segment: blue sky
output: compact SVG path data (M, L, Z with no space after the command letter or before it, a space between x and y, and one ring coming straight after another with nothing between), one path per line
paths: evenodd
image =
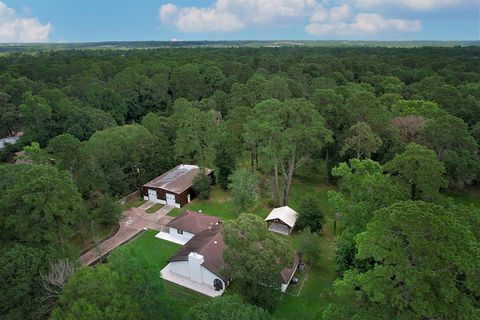
M75 42L137 40L227 40L305 39L316 40L336 39L359 40L479 40L479 12L480 0L255 0L179 0L150 0L0 0L0 42Z

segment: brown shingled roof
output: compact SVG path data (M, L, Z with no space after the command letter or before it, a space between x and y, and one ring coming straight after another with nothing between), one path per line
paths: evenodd
M299 258L298 254L295 254L294 263L291 267L287 267L282 270L280 276L281 274L281 277L282 283L287 284L289 284L289 282L293 276L297 268L299 262Z
M183 192L192 186L194 177L202 170L198 166L192 165L181 164L170 170L158 177L144 184L144 187L150 188L154 188L163 189L172 193L179 194ZM210 174L213 170L207 168L203 168L206 175Z
M193 211L186 210L186 212L170 221L166 226L189 232L193 234L198 234L218 224L219 218L203 214Z
M204 261L202 265L208 270L216 275L220 278L227 280L220 274L220 270L224 263L223 254L223 250L224 246L223 237L221 233L221 225L215 225L215 226L196 235L192 239L188 241L182 249L170 258L169 262L182 261L188 261L188 255L192 252L196 252L204 257Z

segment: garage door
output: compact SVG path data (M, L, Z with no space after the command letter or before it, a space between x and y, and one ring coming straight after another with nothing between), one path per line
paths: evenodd
M171 206L175 206L176 203L175 196L176 195L172 194L166 193L166 204Z
M148 189L148 194L149 200L153 202L157 202L158 201L157 196L156 190Z

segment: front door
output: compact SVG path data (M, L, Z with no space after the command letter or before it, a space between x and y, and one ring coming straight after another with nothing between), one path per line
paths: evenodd
M156 190L148 189L148 195L149 201L156 202L158 202L157 195L157 194Z
M175 206L176 203L175 196L176 195L172 194L166 193L166 204L171 206Z

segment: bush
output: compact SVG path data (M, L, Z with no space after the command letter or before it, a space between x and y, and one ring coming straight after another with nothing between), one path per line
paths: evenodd
M308 227L313 232L320 232L322 229L324 221L324 215L320 208L320 204L317 197L313 194L306 194L302 199L301 204L299 208L299 215L297 223L300 228L304 229Z
M193 181L193 185L192 187L198 197L199 198L203 200L209 199L211 193L212 187L212 183L211 178L204 173L201 172L194 177Z
M307 262L313 265L317 263L320 257L321 253L320 241L320 237L318 234L311 232L310 228L306 227L305 229L299 232L296 243L296 250L302 255L302 259Z

